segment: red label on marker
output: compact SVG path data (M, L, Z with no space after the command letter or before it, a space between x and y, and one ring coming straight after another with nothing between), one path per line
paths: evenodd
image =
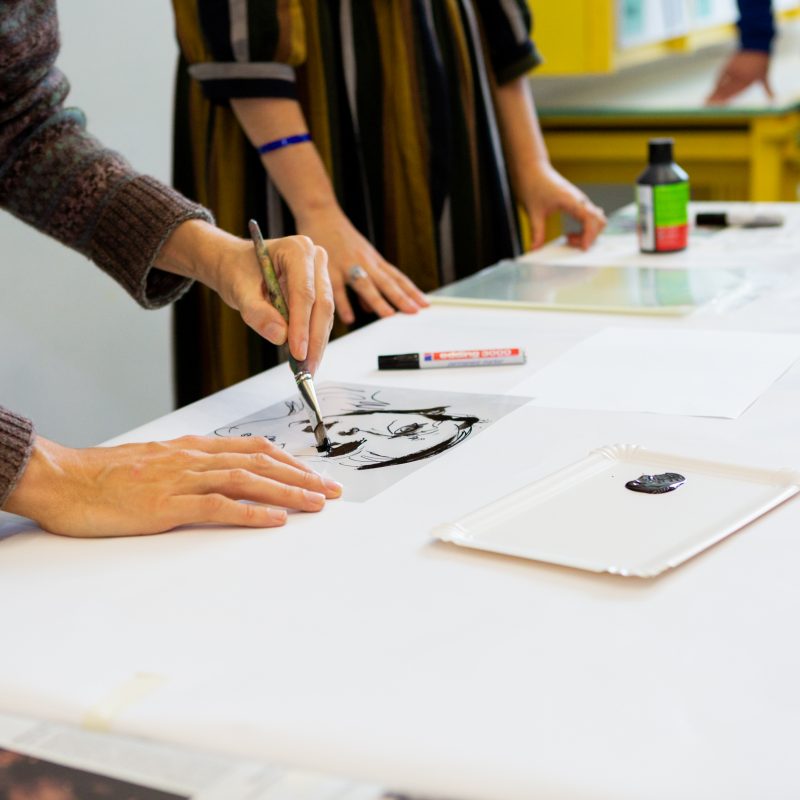
M488 348L481 349L454 351L438 351L419 353L419 367L483 366L514 364L520 364L525 363L525 352L520 348Z
M423 361L441 361L454 362L467 360L486 359L503 359L514 358L519 359L521 355L521 349L517 348L499 348L495 349L472 350L458 351L444 351L423 353Z

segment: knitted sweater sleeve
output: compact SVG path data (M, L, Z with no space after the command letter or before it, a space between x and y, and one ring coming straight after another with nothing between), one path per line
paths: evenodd
M69 88L66 78L53 66L59 44L54 0L21 0L0 5L0 206L36 228L87 256L122 285L143 307L156 308L173 301L189 287L187 280L152 267L161 246L176 226L189 218L212 219L209 213L151 177L136 173L120 155L104 147L85 130L85 119L81 111L62 107Z
M59 45L55 0L20 0L0 4L0 206L24 221L90 258L129 292L145 308L158 308L176 299L190 286L190 281L153 267L159 250L175 227L187 219L198 218L213 221L210 213L149 176L136 173L120 155L104 147L86 131L84 115L76 109L65 109L63 103L69 89L67 80L54 65ZM33 427L29 420L0 407L0 508L26 467L33 440Z
M34 431L32 423L28 420L0 406L0 510L2 508L25 468L31 451L34 437Z

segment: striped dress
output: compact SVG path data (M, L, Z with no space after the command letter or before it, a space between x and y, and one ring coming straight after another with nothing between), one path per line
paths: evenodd
M294 233L293 220L228 106L231 97L295 97L302 106L314 142L331 177L339 203L353 224L392 262L426 292L520 251L518 221L509 185L492 97L493 84L513 80L533 68L540 60L530 36L531 18L524 0L173 0L181 58L176 106L175 149L175 186L213 211L221 228L245 237L247 219L255 217L272 237ZM176 306L175 329L178 400L182 405L273 365L275 349L248 331L234 313L200 285Z

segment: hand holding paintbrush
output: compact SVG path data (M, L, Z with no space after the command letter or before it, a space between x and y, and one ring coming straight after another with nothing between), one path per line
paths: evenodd
M318 450L325 451L330 450L330 442L326 435L321 411L314 387L312 376L305 360L297 361L289 352L289 363L299 390L305 402L311 418L311 422ZM288 324L289 320L289 311L271 258L256 220L250 220L249 229L271 302Z

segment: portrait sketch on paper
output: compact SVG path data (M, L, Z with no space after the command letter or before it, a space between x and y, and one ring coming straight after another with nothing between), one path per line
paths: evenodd
M506 414L527 402L527 398L427 391L410 389L327 383L316 388L331 449L327 452L318 452L315 448L309 415L299 394L216 430L215 434L221 436L263 436L326 475L342 483L345 488L344 499L359 501L366 500L437 457L457 448Z

